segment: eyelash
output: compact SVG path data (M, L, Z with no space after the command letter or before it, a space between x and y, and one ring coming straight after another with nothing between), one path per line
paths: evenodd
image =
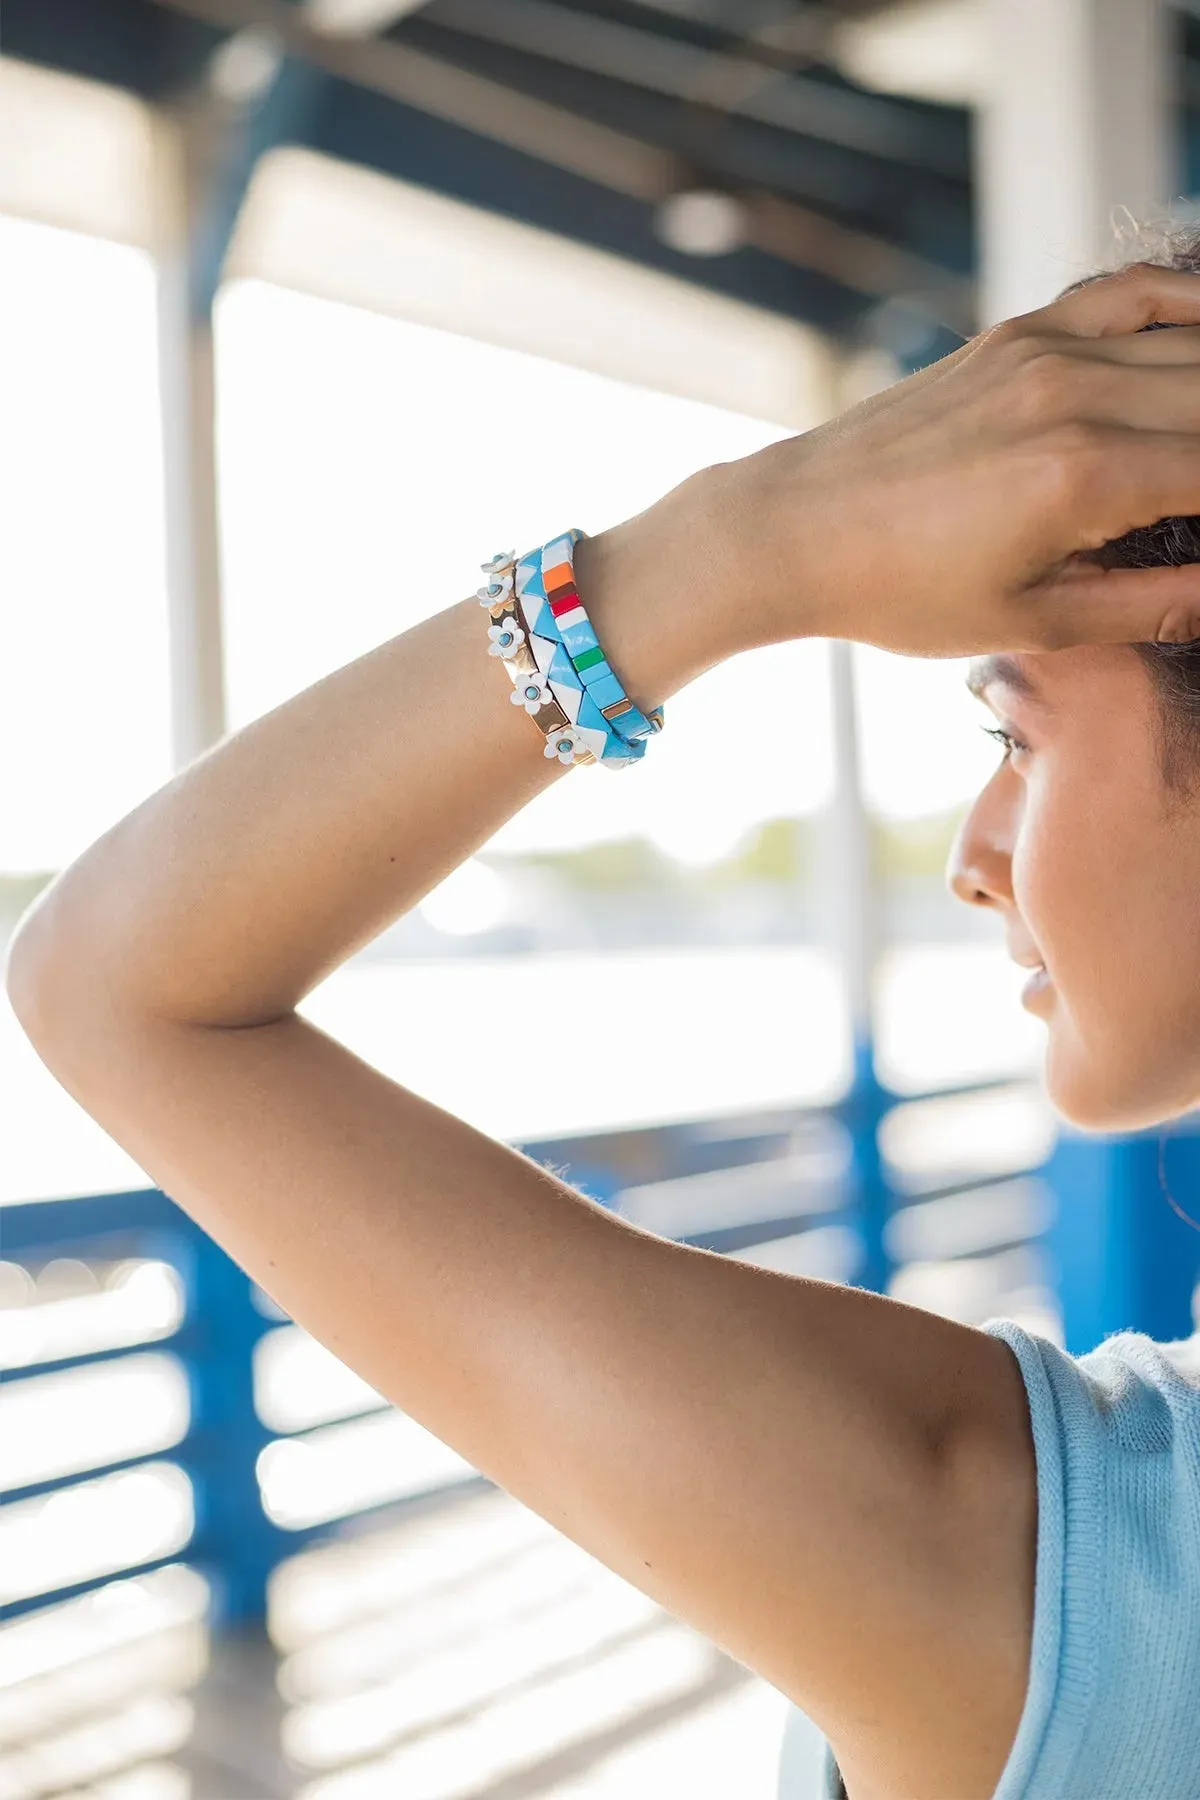
M1007 761L1013 751L1023 751L1028 749L1027 745L1012 734L1002 728L981 726L985 734L1000 743L1004 748L1005 753L1004 760Z

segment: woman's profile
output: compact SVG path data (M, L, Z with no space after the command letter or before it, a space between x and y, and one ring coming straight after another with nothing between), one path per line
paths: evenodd
M1200 1784L1200 1354L1126 1332L1080 1359L1002 1319L977 1329L861 1289L780 1274L653 1236L576 1193L547 1171L389 1080L297 1014L302 998L579 761L621 766L653 753L664 701L706 669L746 648L806 636L845 637L916 657L965 657L1003 755L958 832L947 879L962 902L994 912L1047 1037L1046 1093L1064 1118L1089 1130L1130 1130L1179 1116L1200 1099L1200 245L1188 242L1008 322L815 431L696 474L637 517L588 538L551 519L541 548L489 559L481 592L352 662L214 747L104 834L43 893L12 940L6 983L19 1020L56 1078L299 1325L503 1488L785 1693L828 1741L826 1788L855 1800L1197 1800ZM654 1019L617 1013L600 990L547 1008L546 1056L654 1058ZM713 732L754 732L750 694ZM482 558L463 519L463 568Z

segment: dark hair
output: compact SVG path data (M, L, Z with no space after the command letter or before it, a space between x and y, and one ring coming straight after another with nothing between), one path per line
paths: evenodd
M1133 646L1152 677L1157 696L1160 728L1159 759L1165 785L1178 797L1191 800L1200 781L1200 642L1189 645L1142 643ZM1200 563L1200 516L1173 516L1109 541L1093 554L1095 560L1108 568L1135 568ZM1146 262L1186 272L1200 273L1200 226L1189 226L1141 232L1133 243L1134 255L1124 257L1119 267L1135 262ZM1152 325L1145 329L1170 329Z

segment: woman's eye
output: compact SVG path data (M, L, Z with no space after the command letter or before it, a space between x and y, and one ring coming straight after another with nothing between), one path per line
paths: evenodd
M1029 747L1009 732L1002 728L981 726L981 729L989 736L1001 744L1004 749L1004 760L1007 761L1010 755L1015 751L1024 751Z

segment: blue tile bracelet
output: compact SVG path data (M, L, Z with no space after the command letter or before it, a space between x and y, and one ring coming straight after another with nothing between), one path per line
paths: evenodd
M489 579L475 596L490 614L488 653L500 659L513 684L511 702L526 709L546 738L545 755L567 766L600 762L607 768L628 767L644 753L644 745L627 745L601 717L601 729L596 729L586 711L581 725L578 718L587 696L583 685L558 637L551 641L531 633L514 587L518 564L515 552L501 553L480 567Z
M513 684L512 703L524 706L547 738L545 754L566 764L598 762L609 768L626 768L643 757L647 738L663 728L663 710L654 708L648 716L630 702L600 647L574 584L573 550L583 533L573 529L519 558L512 552L501 552L480 567L490 580L476 594L491 616L489 653L502 659Z
M574 546L586 534L574 527L517 561L515 582L530 632L551 641L561 642L588 697L581 709L581 722L598 730L597 713L630 749L644 751L644 740L661 730L664 720L661 708L644 715L629 699L601 647L578 592L573 569Z

